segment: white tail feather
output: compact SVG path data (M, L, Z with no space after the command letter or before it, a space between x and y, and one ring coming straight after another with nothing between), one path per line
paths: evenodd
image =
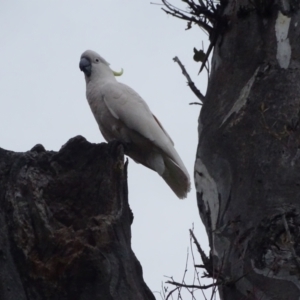
M179 165L174 162L174 161L167 157L164 158L165 166L165 170L162 176L162 177L169 186L178 197L178 198L183 199L187 197L187 194L190 190L190 179L187 173L186 174L186 170L182 170Z

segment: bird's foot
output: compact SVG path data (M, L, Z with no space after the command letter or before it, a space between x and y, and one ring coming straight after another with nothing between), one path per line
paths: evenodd
M128 148L128 145L125 143L118 140L113 140L108 143L108 144L112 153L116 154L116 156L123 155L127 152Z

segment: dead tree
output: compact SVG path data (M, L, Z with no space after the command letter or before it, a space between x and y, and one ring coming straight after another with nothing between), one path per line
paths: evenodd
M47 151L40 145L25 153L16 153L0 149L0 300L7 300L112 300L155 300L154 296L143 281L141 266L131 249L131 235L130 226L133 220L133 216L128 204L127 194L127 166L124 162L123 146L116 142L108 144L91 144L81 137L77 137L70 140L59 152Z
M195 166L195 181L197 192L197 200L201 218L207 230L211 248L210 263L207 272L212 277L222 279L219 288L221 299L231 300L252 299L299 300L300 289L300 133L300 1L296 0L185 0L187 10L181 10L175 7L168 1L164 1L166 13L188 21L188 30L194 23L209 33L210 45L204 56L200 57L201 69L205 66L210 52L213 53L207 92L202 100L203 104L199 119L199 141Z

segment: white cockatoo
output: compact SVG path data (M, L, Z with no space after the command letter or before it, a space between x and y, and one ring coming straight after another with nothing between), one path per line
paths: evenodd
M125 153L135 161L155 171L162 176L165 181L179 198L185 198L190 189L190 179L186 168L174 147L174 143L157 118L153 115L145 101L132 89L126 85L118 82L114 77L123 74L114 72L109 68L109 63L94 51L88 50L81 55L79 66L81 71L85 73L86 87L86 96L92 111L102 134L107 141L117 140L124 144Z

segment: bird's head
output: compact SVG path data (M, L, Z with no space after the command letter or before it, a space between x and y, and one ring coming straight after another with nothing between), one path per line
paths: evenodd
M79 66L80 70L84 72L86 79L90 78L94 75L98 77L116 76L120 76L124 73L122 68L121 72L116 72L110 69L109 64L105 59L95 52L91 50L86 50L81 56Z

